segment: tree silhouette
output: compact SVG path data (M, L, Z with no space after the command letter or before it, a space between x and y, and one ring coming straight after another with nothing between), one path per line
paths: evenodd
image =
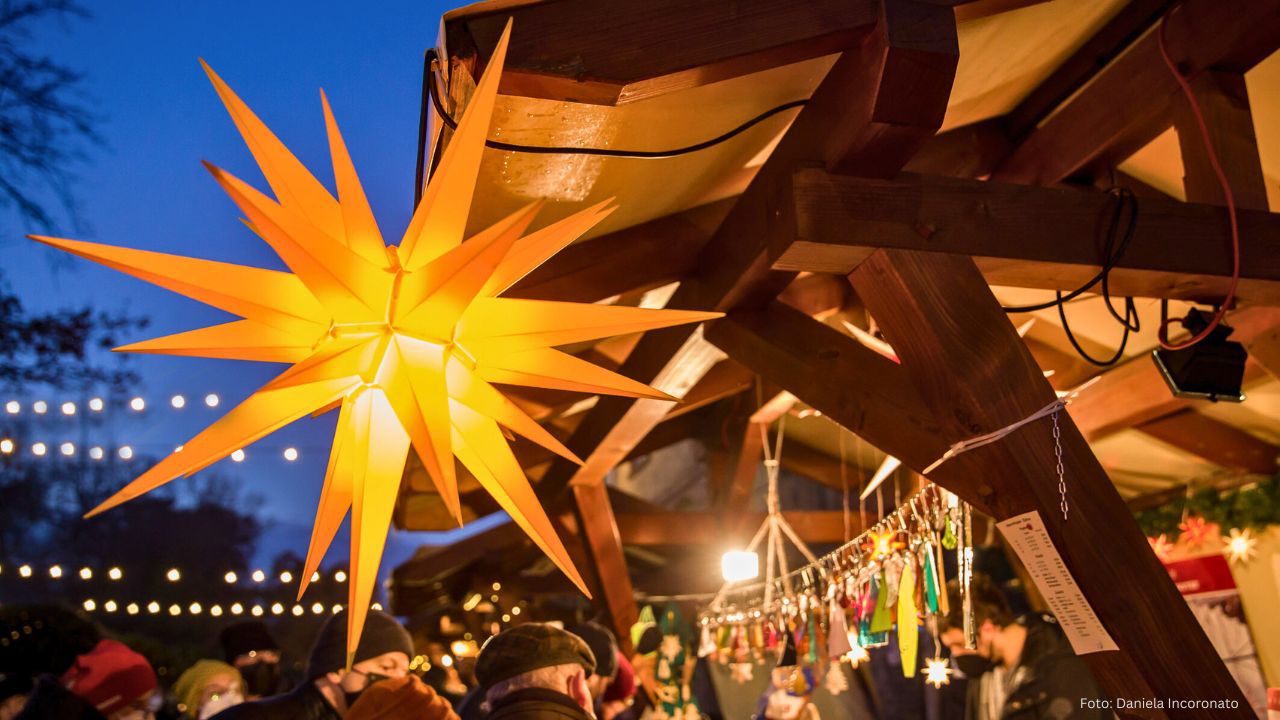
M75 204L71 189L73 164L83 159L85 146L102 142L93 129L94 115L77 98L81 78L79 74L47 57L35 55L28 50L34 27L48 20L67 20L88 15L78 4L69 0L0 0L0 206L14 207L22 219L47 231L53 228L54 222L42 196L50 192L70 217L75 218Z

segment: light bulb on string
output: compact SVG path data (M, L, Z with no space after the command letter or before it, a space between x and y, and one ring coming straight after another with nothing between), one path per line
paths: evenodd
M105 404L102 398L96 397L89 400L88 405L90 410L94 412L99 412L103 411Z
M280 573L279 578L281 583L286 584L291 583L293 579L293 575L289 570L285 570Z
M117 603L113 600L109 600L104 603L104 610L109 613L113 613L117 611L118 607Z
M48 574L51 578L56 579L60 579L64 573L60 565L54 565L49 568Z
M101 460L104 456L104 451L102 447L98 446L92 446L88 452L91 459L96 460Z
M158 602L154 601L150 601L146 606L147 610L150 614L158 614L160 610L160 606Z
M286 461L292 462L297 460L299 455L297 449L293 447L286 447L283 452L283 456Z
M15 443L10 438L0 439L0 453L7 455L12 454L15 449Z
M319 615L324 612L324 607L321 603L317 602L312 605L311 609L314 614Z
M233 571L227 571L224 576L224 581L228 584L232 584L236 583L238 578L236 573Z
M176 604L171 604L168 610L171 616L178 616L182 613L182 608Z
M255 617L260 617L264 615L264 611L261 605L255 605L251 610L251 614Z
M5 408L7 413L12 415L20 413L21 408L21 404L15 400L11 400L6 403Z
M134 454L131 446L125 445L118 448L118 456L124 460L128 460L132 458Z
M295 604L292 608L291 612L293 616L297 617L304 615L305 610L301 604Z
M276 615L280 615L284 612L284 608L282 604L278 602L271 604L271 610L272 614Z
M42 442L36 442L31 447L32 454L38 457L44 457L47 453L47 446Z
M238 602L231 604L230 610L233 615L241 615L243 612L243 605Z
M220 605L214 604L210 609L210 615L213 617L219 617L223 615L223 610Z
M137 603L129 603L126 607L126 612L130 615L136 615L141 611Z
M195 615L202 614L203 608L201 604L197 602L192 602L188 608L189 613Z
M261 569L257 569L252 573L252 577L253 581L257 583L261 583L265 581L266 575Z
M92 569L86 566L81 568L79 572L79 575L82 580L88 580L92 579L93 575Z
M28 578L32 576L32 569L30 565L26 565L24 564L18 568L18 572L20 577L24 578Z
M334 575L334 580L340 583L345 582L347 578L346 572L342 570L337 570Z
M176 568L170 568L166 574L166 578L171 582L177 582L181 579L181 575L180 571Z
M116 581L120 580L123 576L122 570L118 567L111 567L108 572L108 576L110 580Z
M138 412L145 410L146 404L145 400L141 397L134 397L129 402L129 406L133 411Z
M186 401L184 396L180 394L174 394L169 402L174 409L181 409L185 407Z
M96 602L92 599L86 599L82 605L85 611L92 612L96 610Z
M243 449L237 449L231 453L230 458L235 462L239 463L244 461L246 456Z
M317 571L312 573L310 580L310 582L314 583L319 581L320 577L319 572Z
M73 456L75 453L75 445L70 442L63 442L60 446L60 451L63 456Z
M213 408L218 406L220 401L219 396L215 393L209 393L204 397L204 402L207 407Z
M63 414L67 416L72 416L76 414L77 409L74 402L67 401L62 404L60 409Z
M48 409L48 404L44 401L37 401L32 405L32 409L36 414L40 414L42 415L46 413Z

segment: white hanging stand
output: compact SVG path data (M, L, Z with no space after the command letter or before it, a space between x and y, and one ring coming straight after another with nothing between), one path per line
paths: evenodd
M763 541L766 552L763 607L769 607L773 600L775 579L781 579L784 592L790 595L793 591L784 542L784 537L801 552L810 563L817 564L817 559L782 514L778 494L778 481L786 415L782 414L779 420L775 447L771 449L768 441L767 426L763 423L759 423L768 485L766 501L766 517L746 548L746 552L756 552ZM721 588L711 603L711 608L720 609L725 597L739 581L728 581Z

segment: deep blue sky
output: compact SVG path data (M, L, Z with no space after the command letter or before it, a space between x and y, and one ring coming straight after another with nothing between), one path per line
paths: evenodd
M435 42L441 13L453 5L425 0L374 2L150 2L117 0L89 4L92 18L42 26L33 41L40 52L85 75L86 103L103 118L97 127L107 147L92 151L75 187L85 231L57 228L62 234L88 240L282 269L269 248L239 223L237 210L199 163L204 158L267 190L249 153L196 60L202 56L326 185L333 186L318 90L325 89L383 231L397 238L408 221L411 209L423 52ZM104 309L123 309L151 317L152 325L140 339L222 322L230 318L218 311L83 260L54 267L54 251L12 234L0 240L7 280L28 308L36 311L89 304ZM182 442L278 371L277 366L139 355L132 362L144 380L137 393L148 398L149 411L112 424L115 436L159 455ZM233 474L265 500L258 512L276 528L268 541L271 553L289 546L303 554L332 434L333 417L300 421L247 449L248 459L240 466L225 460L215 467ZM399 533L389 547L384 570L428 537ZM49 443L61 442L58 419L42 424ZM220 393L224 402L216 412L199 401L208 392ZM187 409L173 412L167 402L174 392L188 396ZM302 458L291 465L279 457L284 446L297 446ZM14 228L18 219L0 215L0 228ZM346 553L344 535L329 557Z

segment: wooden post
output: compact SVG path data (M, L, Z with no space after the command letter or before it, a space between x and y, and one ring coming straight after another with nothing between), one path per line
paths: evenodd
M1239 710L1169 710L1168 717L1189 718L1253 717L1250 706L1154 554L1119 494L1066 412L1058 414L1070 517L1062 518L1051 421L1046 417L968 454L983 474L984 491L974 495L970 484L950 488L990 509L998 521L1033 509L1039 512L1062 559L1120 650L1083 656L1107 696L1237 700ZM851 274L849 278L902 360L902 367L948 440L955 441L998 430L1030 415L1055 400L1053 391L1000 307L971 259L915 251L879 250ZM932 478L949 487L946 473L935 473Z

